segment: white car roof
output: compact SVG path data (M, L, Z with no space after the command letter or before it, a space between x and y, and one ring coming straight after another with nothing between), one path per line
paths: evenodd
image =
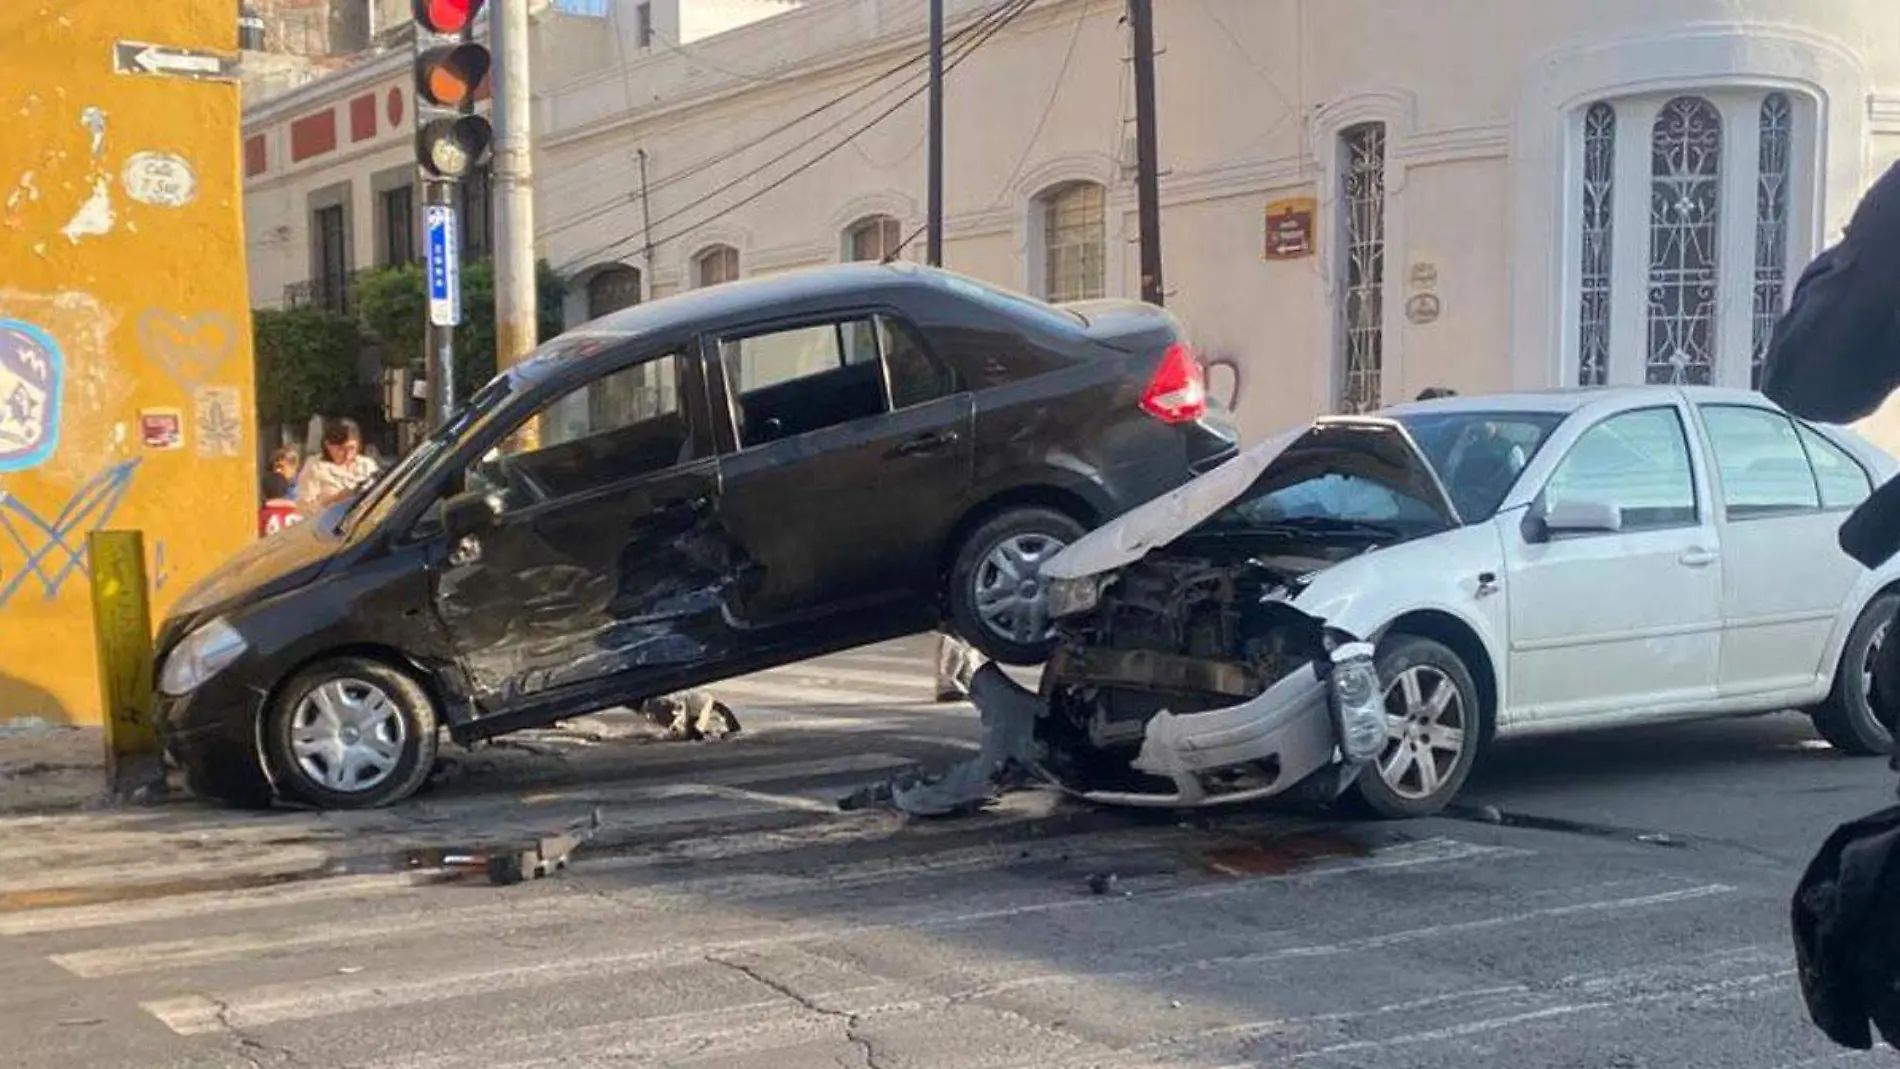
M1383 408L1379 414L1394 416L1432 412L1446 413L1515 411L1568 414L1599 403L1611 405L1674 400L1684 396L1693 402L1712 403L1716 402L1741 403L1774 408L1774 403L1757 391L1701 386L1644 385L1640 386L1579 387L1535 391L1466 395L1400 404Z

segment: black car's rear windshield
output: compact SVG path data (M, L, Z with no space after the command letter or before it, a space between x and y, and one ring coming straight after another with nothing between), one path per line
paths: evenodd
M1087 320L1075 312L1020 294L997 288L960 275L944 273L940 277L943 285L954 292L988 305L1010 315L1038 319L1060 330L1073 332L1076 327L1087 327Z
M1561 413L1509 411L1451 411L1410 413L1398 416L1438 475L1464 522L1473 523L1490 519L1523 470L1564 417Z

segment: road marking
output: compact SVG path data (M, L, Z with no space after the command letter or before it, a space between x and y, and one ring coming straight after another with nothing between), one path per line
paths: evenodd
M413 874L398 873L324 879L301 885L233 891L207 891L140 901L35 910L0 915L0 936L23 936L164 921L174 921L307 903L355 898L414 890L417 882Z

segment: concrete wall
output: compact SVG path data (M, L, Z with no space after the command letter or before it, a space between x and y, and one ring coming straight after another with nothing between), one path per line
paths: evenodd
M129 40L231 52L237 44L231 0L169 0L139 5L0 6L0 33L9 62L0 68L0 113L8 116L9 137L0 152L0 470L0 719L29 715L90 724L101 719L83 549L85 532L98 526L144 530L158 613L200 575L255 537L257 496L252 450L252 366L238 156L239 90L235 85L113 72L114 43Z

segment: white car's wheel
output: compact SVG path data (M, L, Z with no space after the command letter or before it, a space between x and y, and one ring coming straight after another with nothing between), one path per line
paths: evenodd
M1361 807L1383 818L1411 818L1431 815L1443 809L1460 790L1473 769L1485 735L1481 696L1467 667L1456 653L1438 642L1418 636L1396 635L1383 642L1377 657L1378 673L1386 688L1387 740L1383 751L1355 782L1354 792Z
M1859 617L1845 644L1832 691L1824 703L1810 712L1818 731L1833 747L1845 753L1861 756L1885 755L1893 750L1894 740L1876 706L1875 667L1884 644L1892 633L1895 612L1900 609L1900 595L1886 594L1875 597Z

